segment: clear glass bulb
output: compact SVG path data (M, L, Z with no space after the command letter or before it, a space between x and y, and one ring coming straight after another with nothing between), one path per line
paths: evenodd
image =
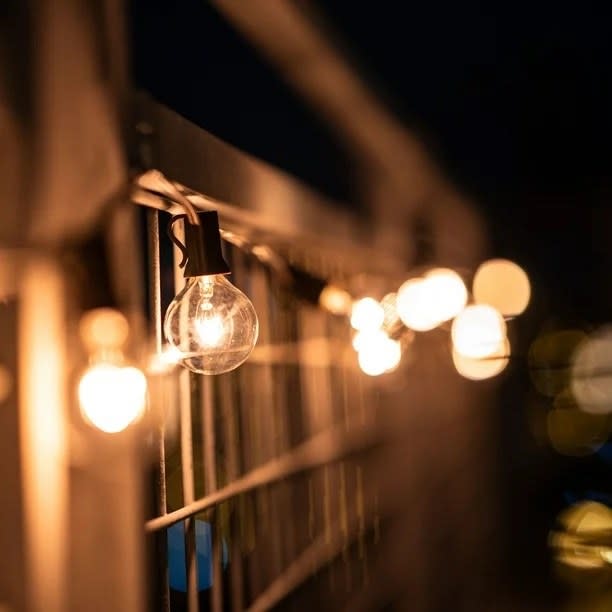
M164 321L164 332L169 343L181 352L180 361L184 366L197 373L206 374L219 374L231 371L241 365L248 357L257 341L258 333L258 322L257 315L251 301L222 275L188 277L185 287L174 299L167 310Z

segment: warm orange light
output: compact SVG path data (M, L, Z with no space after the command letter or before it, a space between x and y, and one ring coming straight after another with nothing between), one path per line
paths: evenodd
M100 308L87 311L80 320L79 329L81 338L85 346L91 351L95 351L101 348L117 348L122 346L127 339L129 331L128 323L124 315L120 312L111 308Z
M453 350L453 362L458 373L465 378L472 380L482 380L496 376L504 370L508 364L510 353L510 342L506 339L500 343L495 351L488 357L482 359L478 359L467 357Z
M320 294L319 299L320 305L326 310L335 315L347 315L351 312L352 298L348 292L334 285L327 285Z
M150 360L147 371L151 374L164 374L172 371L180 362L183 356L183 354L178 348L171 345L166 345L162 350L162 351L153 355Z
M465 357L480 359L494 355L506 338L506 326L502 316L495 308L487 305L473 305L465 308L455 319L452 324L451 333L454 351Z
M0 402L5 401L9 396L13 386L13 377L7 367L1 364L0 365Z
M504 259L496 259L487 261L480 265L475 275L472 287L475 303L488 304L496 308L503 316L510 317L521 314L526 308L529 302L531 291L529 279L525 271L514 262Z
M370 297L365 297L353 303L351 311L351 326L355 329L361 331L368 329L378 329L382 326L384 319L384 310L378 301Z
M82 414L93 426L107 433L116 433L122 431L143 414L145 407L147 384L144 374L138 369L134 367L123 367L107 363L98 363L88 368L82 376L78 386L78 396Z

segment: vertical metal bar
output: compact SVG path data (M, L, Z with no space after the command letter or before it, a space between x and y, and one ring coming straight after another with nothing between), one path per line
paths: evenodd
M228 377L222 377L219 381L220 405L223 416L224 430L225 468L227 483L232 482L240 475L240 463L239 454L240 442L238 434L237 415L237 403L232 383L236 379ZM235 510L241 502L237 499L231 502L234 511L230 511L229 526L230 540L229 544L231 599L231 612L241 612L245 609L243 593L243 572L240 541L238 536L241 528L239 515Z
M216 446L213 379L205 375L202 379L202 403L203 417L202 424L203 456L206 494L213 492L218 488L216 464ZM212 571L211 606L212 612L222 612L223 607L222 588L222 535L220 526L218 509L213 509L211 513L212 557Z
M190 381L190 372L184 369L179 376L180 429L181 433L181 466L183 494L183 501L185 505L191 503L195 500L194 479L193 450ZM185 561L187 580L187 606L188 612L198 612L199 607L198 600L195 519L191 517L184 521L185 543Z
M159 225L159 211L149 210L147 214L147 236L149 275L149 300L152 328L155 345L155 352L159 354L162 350L163 337L162 332L161 291L161 279ZM160 516L167 513L166 471L165 442L165 423L162 417L157 431L158 463L156 473L157 512ZM158 573L161 589L161 596L160 609L164 612L170 612L169 584L167 554L167 533L163 531L155 537L158 560Z
M181 458L181 472L184 504L192 503L195 498L193 438L192 434L191 385L191 376L188 370L183 369L179 375L179 411ZM190 517L184 521L185 549L185 562L187 582L187 612L198 612L199 608L198 596L195 517ZM173 250L175 294L179 292L185 283L182 272L178 264L182 257L176 245Z
M63 280L58 266L48 257L36 255L30 259L23 275L18 316L20 421L23 480L26 567L26 577L29 599L27 609L32 612L61 612L66 609L65 577L66 551L66 524L68 504L68 484L66 422L67 418L65 332L64 317L65 309Z

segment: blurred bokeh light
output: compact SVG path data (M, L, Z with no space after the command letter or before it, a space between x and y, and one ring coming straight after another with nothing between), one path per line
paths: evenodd
M393 371L399 365L401 358L401 347L399 342L390 338L382 331L375 332L361 332L359 340L357 341L358 351L358 360L359 366L364 373L370 376L377 376L387 372Z
M385 314L383 308L378 301L370 297L365 297L354 302L352 306L350 322L352 327L357 330L361 331L369 329L379 329L383 323Z
M472 380L482 380L494 377L502 372L508 364L511 351L510 342L506 339L499 343L495 351L488 357L480 359L467 357L453 350L452 357L454 365L458 373L465 378Z
M550 444L561 455L578 457L590 455L597 451L607 441L610 431L610 419L604 415L594 415L586 414L579 409L573 396L569 390L565 390L556 397L553 403L553 408L547 414L547 431Z
M451 332L454 351L466 357L478 359L494 356L506 338L506 325L500 313L494 308L488 305L473 305L465 308L453 321Z
M549 397L554 397L569 386L571 374L571 361L574 353L579 344L586 340L587 336L582 330L574 329L567 329L546 333L539 336L531 345L528 352L528 361L529 373L532 383L539 393Z
M586 412L596 414L606 414L612 412L612 327L608 326L597 331L577 347L572 364L571 375L571 388L581 409Z
M530 300L531 290L529 279L525 271L514 262L504 259L495 259L487 261L480 265L474 277L472 289L475 303L488 304L496 308L504 317L514 317L524 312Z

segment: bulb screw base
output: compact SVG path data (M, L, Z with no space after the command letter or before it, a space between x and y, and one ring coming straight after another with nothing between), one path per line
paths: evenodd
M231 270L223 257L219 227L218 215L216 211L197 212L200 224L196 225L189 223L186 215L180 215L173 217L167 229L171 239L181 250L183 254L183 262L185 262L184 274L185 278L222 274L230 274ZM185 244L181 243L173 233L173 226L179 219L183 220L184 228Z

